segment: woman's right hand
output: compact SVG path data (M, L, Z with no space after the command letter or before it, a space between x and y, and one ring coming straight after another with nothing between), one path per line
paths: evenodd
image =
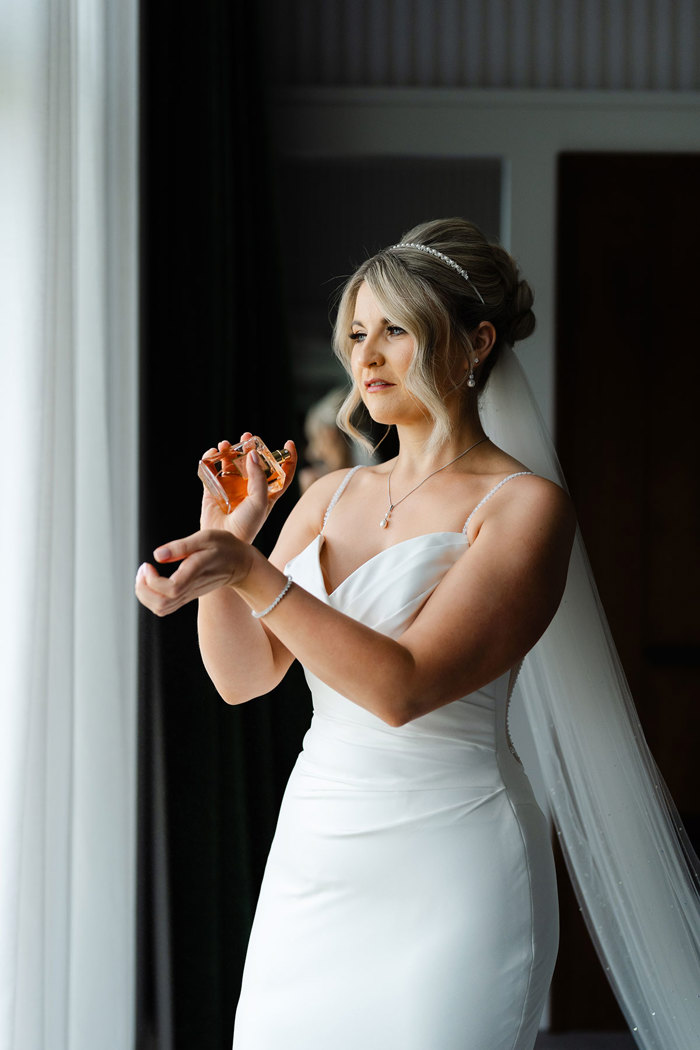
M288 440L283 447L291 453L288 459L282 462L281 467L285 474L285 482L283 488L270 494L264 473L254 452L247 455L246 469L248 474L247 495L229 514L223 512L214 498L205 487L203 495L200 523L202 529L221 529L229 532L237 538L247 543L252 543L278 498L288 489L295 472L297 460L297 454L294 442ZM219 453L232 446L229 441L221 441L218 445ZM240 438L241 442L248 440L253 435L246 431ZM211 448L203 456L216 455L217 449Z

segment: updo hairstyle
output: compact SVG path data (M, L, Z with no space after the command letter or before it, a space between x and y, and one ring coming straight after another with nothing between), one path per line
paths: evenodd
M531 334L535 326L532 289L521 277L514 259L499 245L490 243L475 225L460 218L434 220L414 227L402 236L401 241L422 244L447 256L469 273L469 281L438 257L414 248L386 248L364 262L347 282L341 294L333 337L333 349L351 378L350 360L353 344L350 335L358 289L364 280L389 320L413 335L417 349L406 378L406 387L426 409L435 423L429 445L435 450L449 438L450 422L445 406L445 379L472 348L469 336L483 320L493 323L497 337L492 351L475 370L476 391L482 390L504 344L511 346ZM338 426L368 449L371 444L352 423L352 415L362 400L355 384L338 412ZM466 384L461 385L465 398L473 394Z

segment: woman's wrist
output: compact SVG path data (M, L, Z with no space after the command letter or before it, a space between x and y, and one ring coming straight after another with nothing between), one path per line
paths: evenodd
M285 585L279 593L265 608L258 611L252 609L251 614L254 619L261 619L267 616L276 609L279 604L287 595L292 587L293 581L292 577L288 574Z
M227 586L237 591L244 587L252 571L256 561L258 559L267 564L267 559L249 543L239 537L234 535L235 539L242 544L243 549L239 551L236 558L235 565Z
M213 516L213 520L210 520L210 516L206 511L200 515L200 530L214 529L227 532L237 540L248 545L252 545L265 520L254 526L248 523L237 522L233 516L226 516L217 510Z
M250 556L247 571L229 584L246 603L252 611L258 611L267 608L277 597L287 582L287 577L267 560L256 548L250 547L249 552Z

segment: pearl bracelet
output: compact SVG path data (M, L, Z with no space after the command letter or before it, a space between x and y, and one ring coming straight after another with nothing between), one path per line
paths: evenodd
M251 616L256 619L259 619L269 614L282 600L288 593L294 581L290 575L286 577L287 582L282 590L268 607L259 612L251 611Z

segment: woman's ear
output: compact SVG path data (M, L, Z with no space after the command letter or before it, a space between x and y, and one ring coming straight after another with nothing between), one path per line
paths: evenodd
M497 336L494 325L488 321L483 321L478 326L470 335L470 339L474 354L482 361L490 352L495 344Z
M464 362L464 371L469 373L468 386L475 386L474 377L474 369L492 352L496 337L495 330L490 321L482 321L469 335L469 347Z
M472 389L477 386L477 378L474 372L492 350L497 338L496 331L492 323L486 321L480 323L469 335L469 349L465 358L464 369L467 374L467 386Z

